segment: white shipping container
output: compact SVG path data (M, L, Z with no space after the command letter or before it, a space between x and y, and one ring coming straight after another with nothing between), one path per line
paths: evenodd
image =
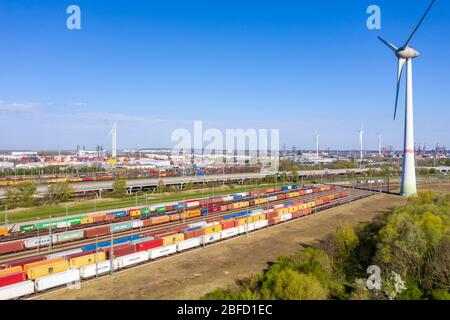
M80 281L80 274L79 269L69 269L68 271L57 273L52 275L39 278L35 279L35 287L37 292L38 292L59 286L71 283Z
M220 222L216 221L215 222L211 222L206 224L205 227L215 226L220 224Z
M136 264L150 260L149 259L149 255L148 251L141 251L143 252L139 252L119 257L115 260L117 260L118 267L121 268Z
M248 223L250 224L245 224L238 227L239 229L239 233L244 233L249 232L255 230L255 224L253 223Z
M238 193L235 195L243 196L241 197L246 197L247 195L247 193L245 192L241 192L243 193Z
M221 239L221 233L219 232L215 233L214 233L203 235L202 238L202 243L206 244L209 243L217 241Z
M271 196L267 199L270 201L276 201L277 200L277 196Z
M267 226L268 226L268 220L260 220L256 222L254 222L255 229L258 229L263 228Z
M307 189L306 192L306 194L310 194L314 192L313 191L312 189Z
M56 226L58 227L56 228L65 228L70 226L69 222L67 221L61 221L63 222L58 222Z
M11 285L3 287L0 287L0 300L7 300L19 298L34 293L34 285L33 281L28 280Z
M236 227L232 228L230 228L222 231L221 233L221 237L222 239L234 236L239 234L239 229Z
M79 268L80 276L83 278L87 278L92 277L96 275L96 273L101 274L109 272L111 269L111 261L109 260L105 260L107 261L100 262L97 264L93 264ZM114 261L113 265L114 269L117 269L117 261ZM95 270L97 269L98 271Z
M28 248L33 248L39 246L48 245L51 243L49 242L56 243L57 238L56 235L51 235L53 236L45 235L47 236L43 236L27 239L25 242L25 247Z
M278 205L274 205L274 209L277 209L284 208L284 204L276 204Z
M233 197L231 196L225 196L227 197L223 197L223 202L232 201L233 199Z
M148 251L149 253L149 259L155 259L159 257L176 253L177 246L174 244L175 245L171 245L154 249Z
M205 221L200 221L202 222L198 222L189 224L188 225L190 228L195 227L200 227L204 228L202 227L206 226L207 222Z
M67 255L79 253L83 251L81 248L76 248L78 249L74 249L61 252L50 254L45 257L48 259L53 259L67 256Z
M200 205L200 202L198 201L195 201L191 202L187 202L186 204L187 208L195 207Z
M133 220L132 223L132 228L138 228L143 226L143 221L141 220Z
M292 219L292 213L288 213L280 215L280 221L283 222L281 221L286 221Z
M185 240L184 240L176 244L177 246L177 251L181 251L200 246L200 238L193 238Z
M266 214L275 212L274 211L274 209L268 209L264 210L265 215Z
M252 210L251 213L253 215L258 215L264 213L264 210L262 209L254 209L256 210Z

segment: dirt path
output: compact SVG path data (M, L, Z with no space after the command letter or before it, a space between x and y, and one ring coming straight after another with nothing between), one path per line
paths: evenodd
M395 206L404 204L406 199L391 195L382 194L340 207L331 209L317 215L294 221L224 242L138 267L131 270L117 273L113 278L107 277L83 283L81 289L77 290L62 289L38 298L43 299L196 299L217 288L224 288L234 286L236 279L243 278L262 271L269 261L274 261L279 255L289 255L299 251L305 245L311 244L322 238L334 230L338 224L344 222L354 225L360 222L371 220L377 214Z

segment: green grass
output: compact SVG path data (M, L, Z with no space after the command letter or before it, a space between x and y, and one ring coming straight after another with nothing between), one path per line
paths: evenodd
M113 199L106 201L98 202L94 204L93 200L72 204L68 208L68 215L74 215L88 213L97 211L110 210L136 206L142 206L164 202L169 202L183 200L191 198L219 195L223 195L266 188L288 184L294 184L286 182L285 184L279 182L277 183L272 183L244 185L225 186L224 188L216 189L211 188L176 192L166 192L161 194L161 196L157 193L151 194L147 194L148 200L146 201L143 195L139 195L136 204L136 196L134 195L119 199ZM15 210L8 214L8 223L30 221L38 219L47 219L50 217L64 217L66 214L65 204L37 206L25 209ZM0 224L3 224L5 220L4 213L1 214Z

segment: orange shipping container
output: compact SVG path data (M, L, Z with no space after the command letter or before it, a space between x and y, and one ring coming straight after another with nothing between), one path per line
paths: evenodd
M22 268L21 266L17 266L15 267L8 268L1 270L0 271L0 277L3 276L8 275L14 273L22 272Z
M33 268L39 267L62 261L66 261L65 260L64 258L54 258L56 259L44 260L28 264L25 264L23 268L24 272L28 273L29 270Z

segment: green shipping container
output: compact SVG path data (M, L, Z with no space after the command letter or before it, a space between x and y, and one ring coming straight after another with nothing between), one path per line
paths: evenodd
M119 224L115 225L112 225L110 228L110 232L116 232L126 230L132 229L132 222L127 222Z
M59 242L68 241L84 238L84 231L73 231L71 232L66 232L58 235L58 240Z
M57 224L56 220L55 222L47 222L39 223L38 222L37 227L39 230L51 228L56 228Z
M142 209L141 211L141 215L147 215L151 213L152 212L148 209Z
M22 232L31 231L35 229L35 225L33 224L29 224L31 225L21 225L20 227L20 231Z
M157 209L156 207L156 212L165 212L165 207L158 207Z
M67 219L67 220L70 224L71 225L76 225L81 223L81 221L82 217L75 217L71 218Z

